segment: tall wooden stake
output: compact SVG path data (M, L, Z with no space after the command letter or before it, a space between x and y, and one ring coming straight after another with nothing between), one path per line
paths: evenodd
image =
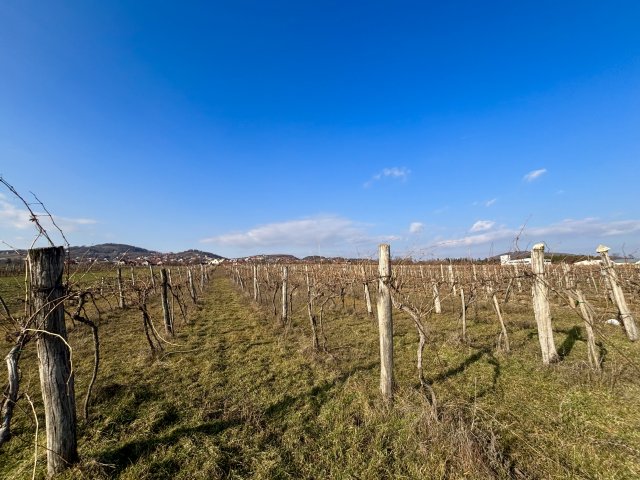
M382 243L379 247L379 276L378 289L377 308L379 328L380 352L381 365L380 376L380 387L382 395L385 401L391 402L393 398L393 333L392 310L392 302L389 284L391 277L390 252L390 246Z
M59 473L78 460L76 432L76 413L74 381L71 365L71 352L66 342L67 338L63 302L64 291L62 282L64 267L64 247L51 247L47 248L29 250L28 258L31 292L31 306L36 313L37 347L41 388L44 406L47 438L47 469L49 477Z
M532 290L532 294L534 313L537 325L539 341L541 349L543 364L546 365L555 362L559 359L555 346L553 335L549 302L548 297L548 289L544 266L544 244L539 243L534 245L531 252L532 272L534 276Z

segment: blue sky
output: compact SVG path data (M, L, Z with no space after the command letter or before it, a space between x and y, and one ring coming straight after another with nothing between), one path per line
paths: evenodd
M58 219L73 245L121 242L164 251L198 248L229 256L268 253L373 256L379 242L390 242L394 254L426 257L484 256L510 249L521 229L518 245L523 250L543 240L551 251L593 252L599 243L640 256L640 3L635 1L367 2L48 2L5 0L0 6L0 174L26 196L32 190ZM35 234L22 209L6 190L0 190L0 240L17 247L29 246Z

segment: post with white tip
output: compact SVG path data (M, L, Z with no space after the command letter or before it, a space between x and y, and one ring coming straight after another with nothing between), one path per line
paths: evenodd
M531 262L533 277L532 295L534 312L537 325L539 339L543 363L545 366L558 361L559 357L557 353L554 341L551 320L551 316L548 295L548 288L544 265L544 244L540 243L533 246L531 253Z
M630 310L627 305L622 289L620 286L617 273L614 268L614 264L608 255L609 247L600 244L596 251L602 256L602 271L604 276L608 279L614 301L618 309L619 315L624 327L626 333L630 341L635 341L639 338L636 324Z

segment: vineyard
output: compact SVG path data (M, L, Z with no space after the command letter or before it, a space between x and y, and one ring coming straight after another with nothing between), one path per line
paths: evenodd
M614 266L603 247L600 265L545 264L542 245L533 248L531 265L418 264L392 259L383 247L379 259L354 263L225 263L219 266L111 267L59 264L59 274L34 275L39 255L29 251L29 271L10 271L0 278L7 372L0 430L0 477L20 479L58 474L62 478L632 478L640 478L640 359L635 318L640 311L640 268L635 265ZM49 388L58 388L60 397L71 401L66 433L49 431ZM58 349L50 367L62 369L48 386L38 371L53 348ZM55 285L38 285L44 277L60 282ZM57 314L59 331L50 330Z

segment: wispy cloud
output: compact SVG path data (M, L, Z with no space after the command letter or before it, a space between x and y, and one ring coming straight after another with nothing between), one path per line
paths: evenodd
M241 232L228 233L203 239L200 241L221 246L246 249L269 248L303 248L314 249L319 246L325 248L366 245L382 241L394 241L400 238L396 236L377 237L367 233L365 225L346 218L334 215L324 215L295 220L266 224Z
M545 168L534 170L524 175L523 180L527 182L531 182L537 179L547 172L547 171L548 170Z
M498 198L493 198L489 200L488 200L485 202L484 203L485 207L490 207L496 203L497 199Z
M412 222L409 227L409 233L414 234L421 233L424 229L424 224L420 222Z
M33 228L33 223L30 219L30 214L26 208L19 208L9 201L5 195L0 194L0 227L8 227L14 229L23 230ZM96 220L85 218L72 218L57 216L54 215L53 218L57 225L62 229L64 233L75 231L78 227L97 223ZM44 229L48 230L55 229L49 217L43 212L34 211Z
M385 178L398 179L403 181L407 179L411 172L408 168L404 167L394 167L390 168L385 168L380 172L375 175L369 180L365 182L364 187L367 188L371 186L376 182L381 180Z
M470 230L470 232L474 233L477 232L481 232L489 230L495 225L495 221L485 220L479 220L474 223Z
M590 235L596 237L606 237L640 232L640 220L628 220L608 222L589 217L581 220L568 219L545 226L527 228L523 231L523 235L536 240L544 240L549 237L560 236L571 236ZM470 231L472 235L442 240L433 245L436 247L447 248L465 247L486 244L499 240L514 239L520 234L520 228L502 228L490 230L494 225L487 229L485 224L480 225L480 230L474 228L481 222L476 222Z

